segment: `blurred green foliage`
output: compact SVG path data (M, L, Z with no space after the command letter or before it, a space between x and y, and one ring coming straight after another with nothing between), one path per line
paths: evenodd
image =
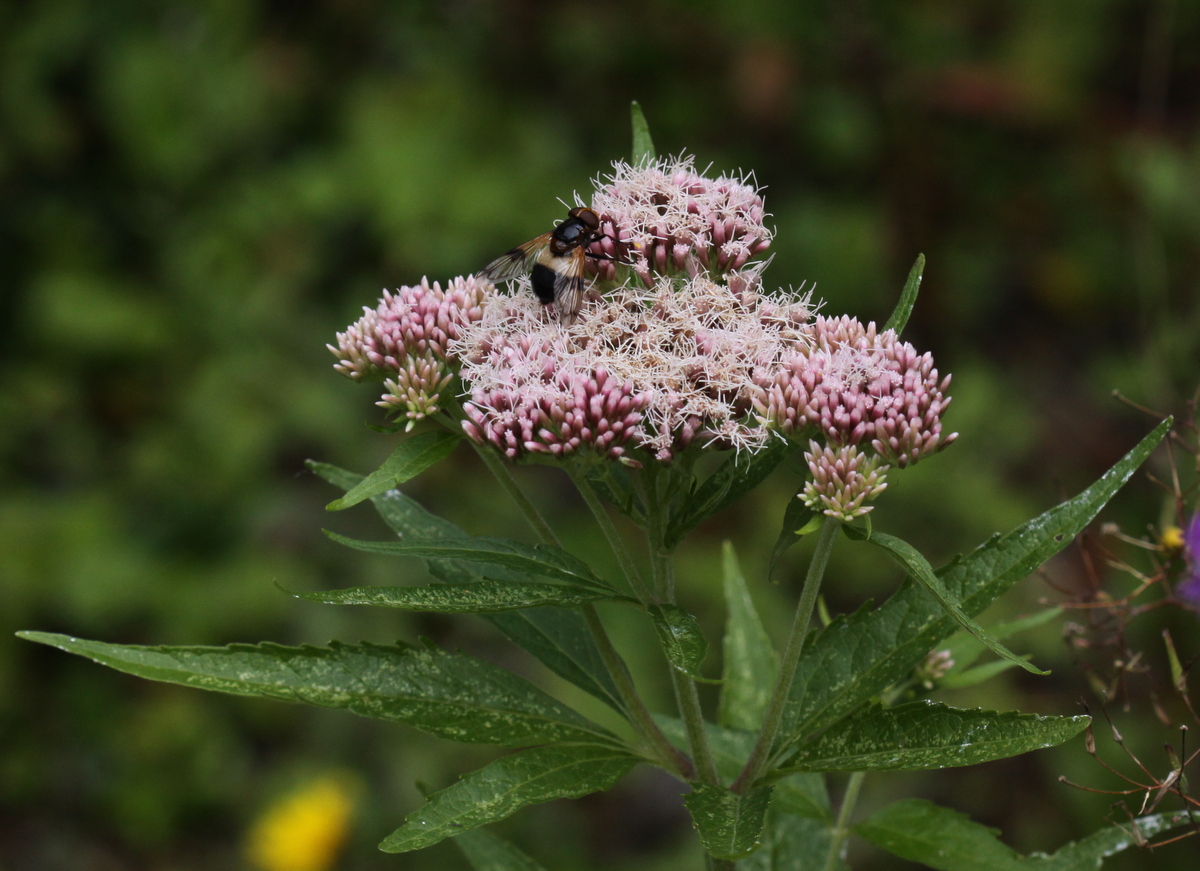
M441 785L489 755L332 712L215 697L138 682L11 638L17 628L56 630L129 643L317 642L427 635L530 671L481 621L416 618L299 603L276 591L382 582L396 566L335 548L318 529L383 536L365 510L328 519L320 507L335 495L301 470L309 455L367 472L390 452L394 439L370 432L372 391L338 379L322 346L384 287L471 272L507 246L549 228L569 197L629 150L628 101L640 99L661 153L689 150L721 170L754 169L779 230L771 284L814 284L830 312L884 319L918 251L930 265L908 336L956 377L949 425L964 435L948 453L894 479L874 522L923 546L935 562L1027 517L1090 480L1152 424L1107 398L1113 388L1164 411L1178 411L1200 374L1200 6L1168 0L769 2L596 2L301 3L12 0L0 5L0 728L0 867L17 869L240 868L242 834L267 801L313 771L347 766L371 780L344 868L401 868L372 846L417 802L415 779ZM1055 775L1108 785L1078 746L955 772L873 777L863 810L902 795L929 795L1001 828L1019 850L1046 849L1099 826L1109 801L1053 783ZM508 831L553 868L694 868L699 858L671 784L638 775L614 794L519 816ZM680 560L685 602L719 638L719 541L734 538L749 578L760 578L795 476L777 475L761 493L702 528ZM410 492L473 531L524 534L463 449L448 464L414 482ZM1086 684L1048 630L1027 643L1056 674L1042 680L1011 674L978 690L989 706L1071 713ZM836 552L829 603L841 609L892 589L896 572L863 548ZM523 475L543 503L559 505L570 548L605 559L562 479L536 468ZM1117 498L1131 529L1159 520L1160 498L1146 485ZM788 612L801 546L779 586L755 589L769 613ZM464 867L451 846L402 860L409 869ZM1125 733L1153 748L1165 739L1143 704ZM647 626L617 632L635 668L645 659ZM1194 842L1155 853L1156 868L1186 867ZM1026 611L1049 590L1031 580L1005 613ZM1197 653L1194 621L1175 634L1186 658ZM1078 583L1080 566L1062 563L1057 575Z

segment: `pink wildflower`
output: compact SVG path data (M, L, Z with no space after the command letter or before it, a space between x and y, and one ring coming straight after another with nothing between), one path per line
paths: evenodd
M832 444L857 445L867 441L887 462L903 467L949 445L958 434L942 437L941 414L949 404L949 376L940 380L930 354L918 355L910 344L900 342L892 330L879 334L873 322L865 327L856 319L845 316L836 318L818 317L811 331L811 347L800 346L783 358L776 369L758 372L755 405L759 413L785 433L815 428Z
M764 225L766 214L759 191L747 180L724 175L712 180L696 172L690 155L633 165L616 161L613 174L597 181L591 205L601 219L601 232L607 236L592 247L593 253L632 263L635 272L646 286L653 284L653 276L674 272L694 276L703 271L728 271L742 268L750 259L768 249L774 232ZM610 280L615 273L612 262L600 261L597 268L601 276Z
M404 414L412 422L437 411L441 393L452 380L454 361L448 353L448 345L460 336L464 328L481 317L483 300L493 286L473 276L454 278L444 288L423 278L419 285L402 287L394 293L386 291L375 310L365 308L362 318L337 335L337 346L327 345L338 361L334 369L355 380L382 379L388 391L377 404Z

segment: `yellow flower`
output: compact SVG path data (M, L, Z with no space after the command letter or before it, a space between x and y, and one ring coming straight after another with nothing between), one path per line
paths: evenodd
M251 865L264 871L329 871L347 835L354 802L352 785L345 776L330 775L312 781L279 799L268 807L252 827L247 837L246 852Z
M1171 526L1164 529L1161 534L1160 543L1163 550L1169 553L1175 553L1182 550L1185 543L1182 529L1175 526Z

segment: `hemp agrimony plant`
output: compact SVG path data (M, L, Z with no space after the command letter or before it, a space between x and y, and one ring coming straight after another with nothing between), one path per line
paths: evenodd
M383 467L364 477L317 462L309 467L346 493L329 507L340 510L370 500L398 538L386 541L333 540L360 550L422 560L435 582L301 594L318 602L483 615L517 646L618 713L624 727L606 729L505 668L430 645L131 647L29 631L25 636L136 675L208 689L347 709L361 715L393 720L454 740L513 749L427 798L380 846L398 854L454 837L477 869L536 869L536 862L480 828L536 803L609 789L636 764L659 766L677 777L711 869L841 869L851 832L906 859L949 871L1082 871L1137 840L1182 823L1178 814L1159 814L1105 829L1052 855L1018 856L985 828L948 809L915 799L897 802L854 824L854 804L867 772L970 765L1058 744L1085 730L1089 718L958 709L922 697L940 682L965 684L997 672L995 665L970 666L988 648L1005 664L1039 671L998 640L1021 626L980 627L973 617L1075 538L1164 437L1165 422L1084 492L937 570L910 544L870 526L869 514L892 476L952 444L941 423L951 380L900 336L917 295L923 261L915 266L895 312L882 329L849 316L820 316L810 296L763 289L764 256L775 239L753 180L698 172L691 157L657 158L636 105L634 158L598 181L588 205L601 221L588 253L595 283L572 324L537 302L525 278L504 289L474 276L399 288L336 338L337 370L353 378L384 383L380 403L407 432ZM790 632L778 649L764 629L731 547L725 547L726 622L719 704L706 716L697 687L708 646L694 617L676 603L676 548L701 521L745 495L787 459L802 456L810 475L785 508L773 561L804 534L817 538ZM477 537L424 509L396 487L449 456L462 440L471 445L530 524L531 541ZM524 462L551 463L571 478L615 554L622 575L608 578L562 547L553 528L519 489L509 468ZM885 603L813 624L813 613L833 547L879 547L909 578ZM677 706L673 712L650 711L595 605L603 600L625 604L609 618L651 621L665 656ZM840 808L831 807L824 775L850 773ZM617 529L612 512L628 517L643 539L634 544Z

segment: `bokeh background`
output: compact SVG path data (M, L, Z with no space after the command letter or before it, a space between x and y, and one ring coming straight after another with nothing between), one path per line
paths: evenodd
M418 569L337 549L319 529L380 538L385 531L365 507L333 517L322 506L336 494L302 469L307 456L366 472L390 452L396 437L374 432L373 390L338 378L324 345L385 287L472 272L502 249L552 227L567 199L629 150L628 102L641 100L661 152L689 151L719 171L754 170L779 232L768 284L815 287L830 312L885 319L918 252L928 256L925 284L907 336L955 376L949 427L963 434L953 449L894 479L874 523L918 543L937 562L1029 517L1093 479L1150 428L1153 420L1111 399L1113 389L1156 410L1180 412L1200 378L1200 5L1171 0L921 0L537 3L519 0L240 2L14 1L0 2L0 869L22 871L244 868L247 832L292 791L328 774L357 784L347 846L330 869L464 869L452 844L397 858L373 847L418 802L417 779L438 787L494 755L344 714L224 697L139 681L11 636L28 627L131 643L313 642L428 637L491 657L562 690L478 620L405 616L300 603L276 590L358 585L414 576ZM1110 789L1114 783L1076 741L1058 750L959 771L868 777L862 810L908 794L934 798L999 828L1018 850L1049 849L1103 825L1112 800L1058 784L1058 775ZM640 774L608 795L526 811L499 828L554 869L685 869L699 864L675 783ZM799 479L783 470L757 495L707 523L683 553L684 601L718 639L722 609L714 560L723 537L735 540L761 606L782 633L805 553L798 547L774 587L760 580L784 503ZM1016 642L1055 672L1045 679L1012 672L951 702L1075 714L1090 685L1061 640L1061 619ZM526 535L467 450L410 485L415 496L476 533ZM827 596L841 610L887 593L899 580L888 564L848 546L836 553ZM580 505L552 471L520 470L539 502L560 518L570 547L606 565ZM1150 712L1151 670L1117 721L1154 770L1167 773L1161 742L1178 738ZM1155 670L1162 664L1158 633L1169 624L1186 659L1200 652L1195 614L1159 612L1131 636ZM1104 515L1138 534L1165 520L1161 491L1139 478ZM988 618L1028 613L1059 593L1032 577ZM1195 868L1195 839L1112 867ZM654 673L644 626L619 633L635 669ZM1066 557L1049 568L1058 586L1086 587L1083 563ZM856 845L858 868L911 867ZM665 708L667 687L648 676L645 687ZM1121 760L1101 729L1101 752Z

